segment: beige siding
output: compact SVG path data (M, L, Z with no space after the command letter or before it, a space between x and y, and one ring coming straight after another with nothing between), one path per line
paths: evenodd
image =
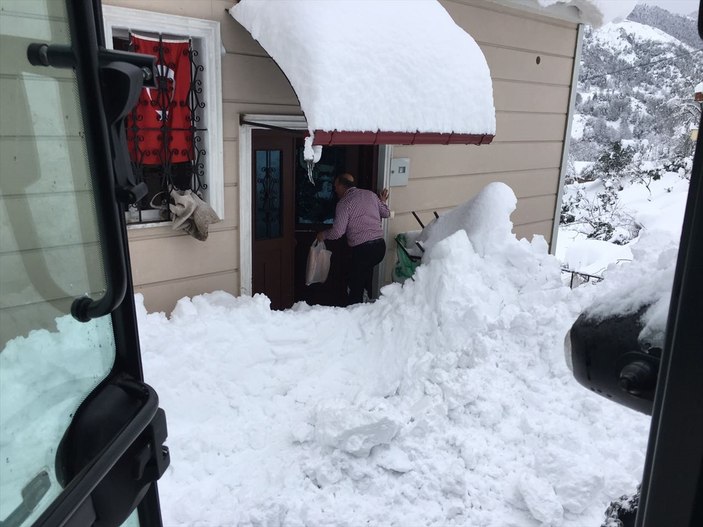
M497 113L504 112L527 113L531 115L546 114L553 114L566 115L569 101L570 87L541 84L533 84L517 81L493 80L494 101ZM502 129L498 129L498 134L504 133Z
M235 295L239 295L239 271L227 271L208 275L198 275L182 279L153 283L142 286L135 286L135 292L143 295L146 309L150 312L161 311L163 305L170 306L175 306L178 300L186 296L191 297L202 294L221 290Z
M577 35L577 25L519 12L479 0L449 0L442 2L457 23L469 32L479 44L487 60L494 83L497 129L494 143L486 146L412 146L394 147L393 156L410 158L410 180L408 186L392 188L391 206L395 213L389 227L391 240L400 232L420 228L410 212L417 211L424 222L431 221L434 210L440 214L472 197L487 184L494 181L502 181L511 187L518 198L517 208L512 217L515 235L529 238L534 234L541 234L550 242L560 172ZM390 241L386 269L388 279L394 261L395 243Z
M472 196L472 188L480 188L494 181L502 181L511 187L518 198L523 198L547 195L554 195L554 190L551 181L558 176L558 169L554 168L539 169L494 173L480 173L469 175L462 175L416 179L407 187L398 187L393 189L393 208L397 214L415 211L432 211L461 204Z
M495 143L516 141L521 142L551 141L562 142L565 134L567 123L567 114L531 113L527 112L519 113L507 111L497 111L496 115L498 135L494 139Z
M549 54L573 58L575 51L575 37L572 24L544 18L519 11L505 8L498 9L485 0L449 0L442 3L455 21L464 28L471 26L470 34L478 43ZM524 38L529 31L529 39Z
M227 52L222 57L222 86L225 217L223 222L211 226L208 241L201 242L171 230L170 226L141 228L130 228L129 233L132 268L136 291L142 293L148 310L170 312L179 298L219 290L237 294L240 290L239 267L239 118L242 113L300 114L298 101L285 76L275 63L241 26L224 11L235 3L230 0L196 0L190 1L156 0L104 0L105 4L220 21L221 38Z
M283 106L297 104L297 99L285 76L271 58L227 53L222 59L223 99L228 102L255 104L271 104Z

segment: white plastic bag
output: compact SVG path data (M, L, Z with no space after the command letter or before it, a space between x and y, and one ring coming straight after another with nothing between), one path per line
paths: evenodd
M314 283L325 283L329 272L332 252L326 249L324 242L319 242L315 240L310 248L307 262L306 275L306 285L310 285Z

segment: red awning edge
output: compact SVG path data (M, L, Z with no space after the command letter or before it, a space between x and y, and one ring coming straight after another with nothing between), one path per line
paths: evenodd
M410 133L394 132L361 132L335 131L331 132L316 130L314 136L313 145L329 146L336 145L403 145L440 144L444 145L453 144L471 144L475 145L490 144L495 136L490 134L431 133L421 132Z

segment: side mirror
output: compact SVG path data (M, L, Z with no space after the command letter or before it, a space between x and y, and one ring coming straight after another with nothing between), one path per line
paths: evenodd
M635 313L598 318L586 312L578 318L566 336L565 345L567 360L576 380L581 384L598 394L637 411L651 415L658 374L660 367L661 348L658 343L642 343L640 337L643 327L641 320L643 314L649 306L645 306Z

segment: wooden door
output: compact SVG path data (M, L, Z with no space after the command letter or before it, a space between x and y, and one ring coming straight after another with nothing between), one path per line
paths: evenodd
M293 256L295 247L294 224L294 179L293 175L294 157L294 137L281 132L266 130L253 130L252 135L252 208L253 252L252 287L254 293L264 293L270 298L272 309L284 309L292 306L294 299L294 263Z

